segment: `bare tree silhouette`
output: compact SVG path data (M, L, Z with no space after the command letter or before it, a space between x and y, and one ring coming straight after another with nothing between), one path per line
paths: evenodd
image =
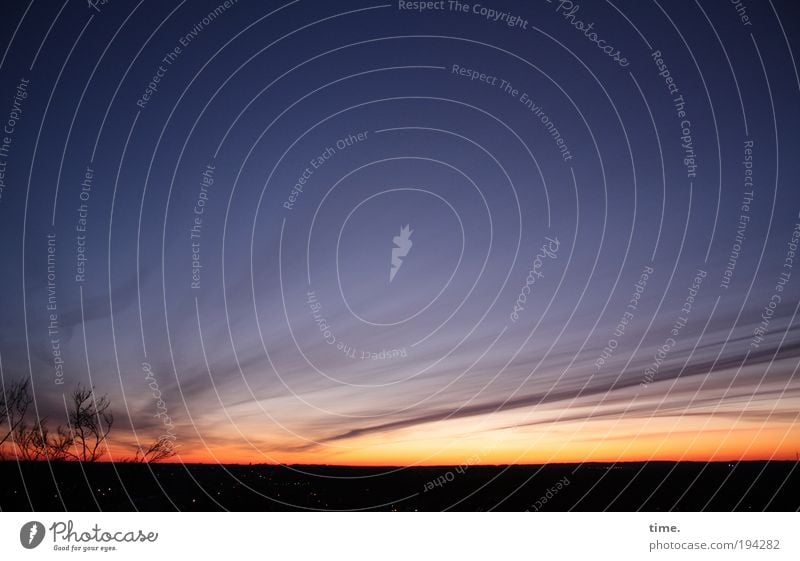
M16 454L18 459L33 461L43 459L47 459L51 456L49 452L50 442L46 421L43 420L30 426L25 422L19 424L11 437L16 448Z
M96 462L105 452L103 445L106 441L114 420L112 412L109 410L110 402L106 394L97 398L93 388L86 388L79 384L75 390L70 394L69 415L69 432L59 436L68 436L68 443L65 447L65 458L85 462Z
M59 424L54 434L49 435L48 442L48 449L49 459L52 461L57 461L66 460L68 452L72 444L72 439L69 431Z
M61 461L66 459L69 448L72 444L72 439L69 433L63 426L59 425L54 433L50 431L46 420L41 420L30 426L26 422L20 423L11 438L14 446L15 455L18 460L34 461L38 460Z
M176 452L174 444L170 436L162 435L145 451L143 448L139 447L134 458L131 461L135 463L155 463L175 456Z
M83 462L95 462L103 456L107 448L107 440L114 421L109 399L107 395L98 396L93 389L79 385L70 393L68 401L68 427L58 425L54 431L50 430L46 419L35 419L29 423L29 408L33 401L29 389L29 380L15 382L3 391L0 403L0 459L3 459L2 446L11 447L15 459L28 461L45 460L53 461L68 460ZM123 461L138 463L156 463L176 456L174 437L162 434L147 448L138 446L134 457Z
M7 389L4 383L2 386L2 393L0 393L0 446L1 448L23 422L28 409L32 403L33 399L30 393L30 384L29 380L22 380L12 383Z

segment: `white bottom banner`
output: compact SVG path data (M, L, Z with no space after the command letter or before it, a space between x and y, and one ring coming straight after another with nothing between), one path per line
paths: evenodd
M797 534L800 523L799 513L279 513L0 513L0 559L105 559L118 561L148 558L163 559L180 556L208 559L258 555L260 559L276 558L345 560L476 559L540 559L545 557L619 559L742 559L800 559Z

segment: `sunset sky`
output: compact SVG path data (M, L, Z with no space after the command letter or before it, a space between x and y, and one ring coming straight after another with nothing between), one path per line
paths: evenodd
M64 395L81 382L110 397L115 418L106 459L120 459L162 434L172 435L185 462L388 465L673 460L795 459L800 450L800 259L794 254L800 234L800 82L795 64L800 36L799 8L791 1L749 2L746 21L729 2L584 2L570 16L570 2L485 2L484 8L407 10L399 2L112 2L93 10L84 3L5 2L0 9L0 123L0 246L3 258L0 349L2 382L32 378L38 416L64 423Z

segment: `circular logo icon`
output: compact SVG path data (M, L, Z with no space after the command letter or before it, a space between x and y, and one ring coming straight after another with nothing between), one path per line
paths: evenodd
M33 549L40 545L45 536L45 527L41 522L35 521L30 521L22 526L20 533L20 541L22 546L27 549Z

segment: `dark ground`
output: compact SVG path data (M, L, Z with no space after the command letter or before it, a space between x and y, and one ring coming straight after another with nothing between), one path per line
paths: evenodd
M367 509L407 511L411 510L520 511L537 508L542 511L636 511L700 511L763 510L790 511L800 510L800 466L797 462L683 463L655 462L644 465L640 463L526 466L473 466L457 471L455 467L381 468L321 466L302 466L169 464L157 465L0 462L0 508L4 511L94 511L98 510L193 511L230 510L234 511L339 510ZM540 501L551 490L546 502Z

